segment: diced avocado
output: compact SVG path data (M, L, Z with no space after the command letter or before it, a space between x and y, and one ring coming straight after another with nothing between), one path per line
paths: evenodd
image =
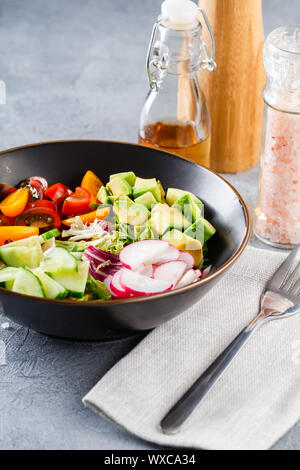
M128 172L123 172L115 174L110 175L110 181L116 177L119 177L126 181L132 186L134 186L136 180L136 176L134 172L130 171Z
M97 197L98 200L103 204L113 204L117 198L116 196L113 196L108 193L107 189L103 186L102 186L98 192Z
M195 212L196 216L196 218L201 217L203 214L204 209L204 205L202 201L195 196L196 195L191 194L191 197L193 205L197 207L197 212Z
M125 180L118 176L116 176L107 184L106 188L111 192L113 196L127 196L132 194L132 188L130 184Z
M193 256L195 265L197 268L201 264L203 260L203 256L202 245L200 241L192 238L185 234L175 229L166 233L162 238L180 250L189 252Z
M163 204L159 203L152 209L150 223L152 231L159 236L162 236L170 227L170 218L169 207Z
M154 239L155 237L151 229L150 223L145 225L139 226L135 226L133 231L134 239L137 241L150 239Z
M151 210L151 226L152 230L160 236L164 234L168 229L176 228L182 230L184 230L190 226L190 221L184 217L184 216L179 210L175 208L171 208L166 204L158 204Z
M169 210L171 216L170 219L170 228L174 228L183 230L189 227L190 225L190 221L176 208L171 207Z
M158 212L151 215L150 223L151 225L151 230L159 237L163 235L169 228L169 225L168 220L163 217L162 214Z
M151 192L156 200L156 201L161 202L162 198L161 188L157 182L155 178L147 179L145 179L137 177L133 189L133 194L134 198L137 198L142 195L148 192Z
M51 273L51 277L66 289L69 291L70 296L78 298L83 298L85 290L89 271L89 264L88 260L83 262L78 262L78 272L62 272Z
M130 243L141 240L149 239L153 239L155 238L150 226L150 224L142 225L135 225L137 226L126 224L119 224L118 228L120 233L121 237L125 239L129 239Z
M131 207L134 203L131 199L126 196L121 196L123 197L118 197L114 203L113 208L113 210L121 223L128 223L122 221L122 214L121 216L121 220L119 217L119 213L124 212L126 211L127 213L129 207Z
M143 225L147 221L149 216L149 212L147 208L143 205L126 199L126 200L120 198L114 203L113 210L118 220L122 224L139 225Z
M132 205L134 202L130 197L126 196L118 196L120 197L116 197L115 202L127 203L128 205Z
M156 204L157 204L157 201L153 195L150 191L149 191L136 198L135 201L136 203L143 204L147 209L151 210L152 207Z
M165 202L165 192L161 183L158 179L157 182L157 183L160 189L161 193L161 202Z
M193 222L193 206L191 197L189 194L185 194L175 201L175 203L171 206L176 209L180 210L191 223Z
M45 297L44 291L41 283L38 277L34 275L32 271L25 267L19 267L12 290L14 292L33 296L40 297Z
M166 197L166 201L171 207L178 199L187 194L189 194L188 192L180 189L174 188L168 188Z
M207 240L213 236L216 231L216 230L212 225L212 224L202 217L200 217L187 229L186 229L184 233L189 236L200 241L203 245Z
M109 196L109 194L105 186L101 186L97 194L97 198L102 204L106 204L107 203L107 199Z
M179 189L175 188L169 188L167 192L166 201L172 207L174 203L183 196L187 194L189 194L191 198L193 203L197 205L201 211L201 216L203 208L203 204L193 193Z
M191 194L185 194L175 201L175 203L171 207L176 208L181 211L188 220L192 223L196 221L200 216L201 218L202 211L199 206L199 205L195 203L194 199Z
M68 291L57 282L48 275L40 268L37 268L33 270L33 272L39 279L42 285L46 298L55 299L61 299L65 298L68 294Z

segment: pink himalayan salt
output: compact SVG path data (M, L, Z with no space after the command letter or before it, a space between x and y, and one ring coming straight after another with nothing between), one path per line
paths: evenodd
M267 122L265 146L261 172L260 191L260 204L256 214L256 230L257 234L271 242L282 244L296 244L300 243L300 115L284 113L271 108L268 108Z

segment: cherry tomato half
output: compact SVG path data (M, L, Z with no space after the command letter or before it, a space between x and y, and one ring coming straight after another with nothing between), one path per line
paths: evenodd
M48 188L45 193L45 196L52 200L54 202L60 207L63 203L65 199L73 193L68 187L60 183L56 183Z
M29 227L36 227L42 230L47 230L55 228L59 228L61 226L61 222L59 216L56 211L48 207L37 207L39 206L27 209L18 217L16 221L16 225L21 226L23 225Z
M32 177L28 178L27 178L19 183L18 187L20 188L24 188L24 187L28 188L29 192L29 200L32 201L43 199L44 195L44 190L41 182L36 179Z
M88 211L91 197L89 191L80 187L76 187L75 193L66 198L63 204L62 209L62 215L67 217L69 216L82 214Z
M16 217L21 214L24 210L28 202L29 198L29 192L28 188L21 188L16 191L8 195L0 204L0 209L5 216L10 217Z
M31 209L37 207L46 207L55 211L56 213L57 211L57 204L52 201L48 200L38 200L27 204L25 210Z
M15 218L4 216L6 215L0 214L0 226L14 226L15 224Z
M11 193L16 191L16 188L13 187L7 184L0 184L0 202L7 197Z
M43 188L44 192L46 192L48 188L48 183L46 179L40 176L35 176L31 177L31 178L40 182Z

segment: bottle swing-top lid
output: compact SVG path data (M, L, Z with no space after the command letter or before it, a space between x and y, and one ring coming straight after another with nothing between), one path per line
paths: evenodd
M186 25L194 23L197 21L198 7L193 1L189 0L165 0L161 6L161 13L162 17L168 20L170 24L179 25Z

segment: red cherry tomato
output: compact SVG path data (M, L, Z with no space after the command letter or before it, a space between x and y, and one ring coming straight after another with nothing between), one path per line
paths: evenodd
M63 203L66 198L72 194L73 194L71 190L66 186L60 183L56 183L48 188L45 193L46 197L47 197L57 204L60 207Z
M63 204L62 209L62 215L66 217L71 216L82 214L88 211L91 197L89 191L80 187L76 187L75 193L66 198Z
M38 200L27 204L25 210L31 209L37 207L46 207L55 211L56 213L57 211L57 204L52 201L48 200Z
M60 228L61 224L60 218L57 212L50 208L45 206L37 206L25 210L16 220L16 225L21 226L23 225L29 227L37 227L41 230L47 230L55 228Z
M32 199L35 200L40 199L40 200L44 198L44 189L42 184L40 181L33 178L30 178L29 181L29 185L33 190L34 194ZM36 194L37 196L37 197L35 196Z
M28 188L29 192L29 201L31 202L36 200L43 199L44 195L44 190L42 185L41 182L31 177L27 178L19 183L18 187L20 188L24 188L24 187Z
M7 184L0 184L0 202L6 198L11 193L16 191L16 188L13 187Z
M47 191L48 187L48 183L46 179L42 177L38 176L35 176L31 177L31 178L40 182L43 188L44 192Z
M14 226L15 224L15 218L4 216L6 215L0 214L0 226Z

